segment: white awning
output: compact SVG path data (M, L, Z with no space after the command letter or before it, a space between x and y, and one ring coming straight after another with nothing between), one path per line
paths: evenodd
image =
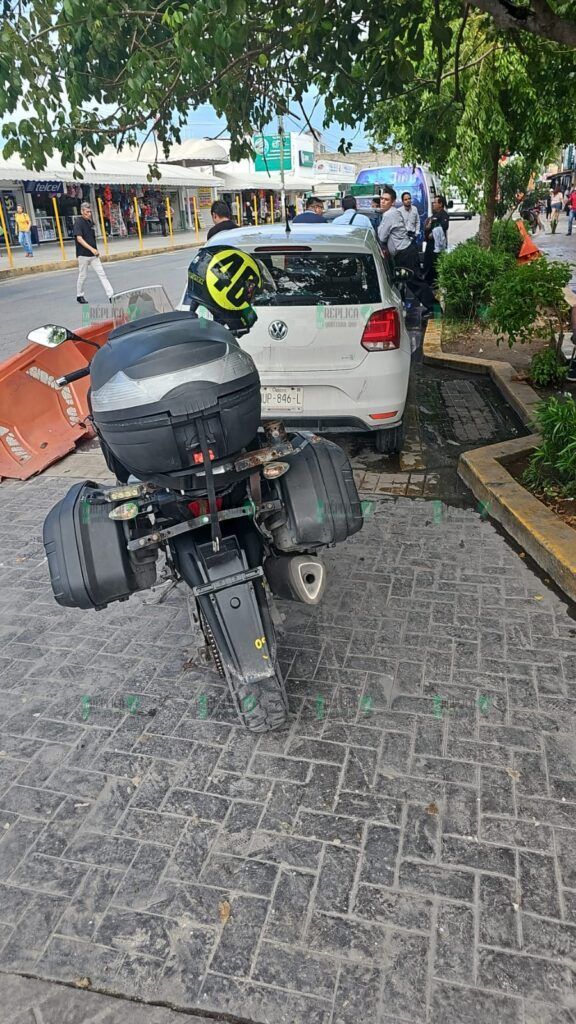
M242 171L234 173L218 169L215 174L221 181L221 191L240 191L244 189L275 191L281 191L282 186L279 174L272 174L268 175L251 171ZM285 175L285 191L311 192L314 185L314 179L298 179Z
M153 164L157 158L163 164L184 164L188 166L199 166L227 163L229 158L227 149L214 140L201 138L199 139L189 139L180 144L174 143L170 148L168 158L165 158L162 146L153 142L147 142L141 146L125 147L118 152L113 146L106 146L102 154L106 159L110 159L148 164Z
M105 184L178 186L187 187L215 187L221 183L212 173L203 173L198 169L191 169L177 165L159 164L160 178L149 179L149 165L145 163L114 159L97 156L91 162L87 161L81 171L81 178L74 177L74 167L70 165L64 166L60 161L52 159L42 171L35 171L27 168L14 157L4 160L0 157L0 181L28 180L43 181L60 181L71 183Z

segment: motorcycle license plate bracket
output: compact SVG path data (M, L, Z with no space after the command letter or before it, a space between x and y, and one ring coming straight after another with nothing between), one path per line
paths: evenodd
M202 584L192 588L195 597L200 597L208 595L264 576L264 572L261 566L253 569L247 569L241 572L232 574L213 581Z

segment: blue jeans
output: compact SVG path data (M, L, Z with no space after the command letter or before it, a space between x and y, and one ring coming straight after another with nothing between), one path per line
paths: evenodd
M28 255L33 255L33 251L31 241L31 231L20 231L18 237L19 243L24 249Z
M573 222L576 217L576 209L570 209L568 219L568 227L567 234L570 235L572 234L572 228Z

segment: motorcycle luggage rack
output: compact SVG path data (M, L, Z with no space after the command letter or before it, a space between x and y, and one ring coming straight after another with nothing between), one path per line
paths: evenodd
M274 447L267 448L245 453L234 462L234 469L239 472L250 469L256 468L295 452L295 448L290 441L277 443Z
M155 530L152 532L128 541L127 545L128 551L137 551L150 546L156 546L176 536L207 526L210 522L210 515L206 514L173 526ZM277 511L282 507L281 501L275 500L263 503L257 509L252 502L247 501L243 507L220 511L217 513L219 522L254 515L255 513Z

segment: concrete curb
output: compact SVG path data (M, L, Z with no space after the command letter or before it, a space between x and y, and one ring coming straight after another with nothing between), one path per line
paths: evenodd
M506 460L533 451L540 441L538 433L469 451L459 457L458 474L471 490L475 497L483 502L490 516L501 524L504 528L571 599L576 601L576 542L575 531L565 523L511 476L505 466ZM493 382L526 426L533 427L535 422L535 409L541 400L533 388L523 382L515 380L516 372L510 363L446 353L441 349L442 320L429 321L423 344L424 359L426 363L490 375Z
M539 443L539 435L531 435L467 452L460 457L458 473L477 498L486 505L487 510L558 585L571 600L576 601L576 532L513 478L506 468L506 461L512 457L530 453Z
M6 270L0 270L0 282L4 280L41 273L63 270L77 269L78 264L75 258L41 263L35 263ZM172 246L154 247L141 250L132 250L115 253L107 256L102 253L101 258L102 263L111 263L136 258L175 252L181 250L194 248L203 241L179 243Z
M444 352L441 345L442 331L442 320L430 320L423 341L423 355L424 363L488 375L525 425L533 429L535 425L535 410L541 399L533 388L526 383L517 379L517 372L510 363Z

